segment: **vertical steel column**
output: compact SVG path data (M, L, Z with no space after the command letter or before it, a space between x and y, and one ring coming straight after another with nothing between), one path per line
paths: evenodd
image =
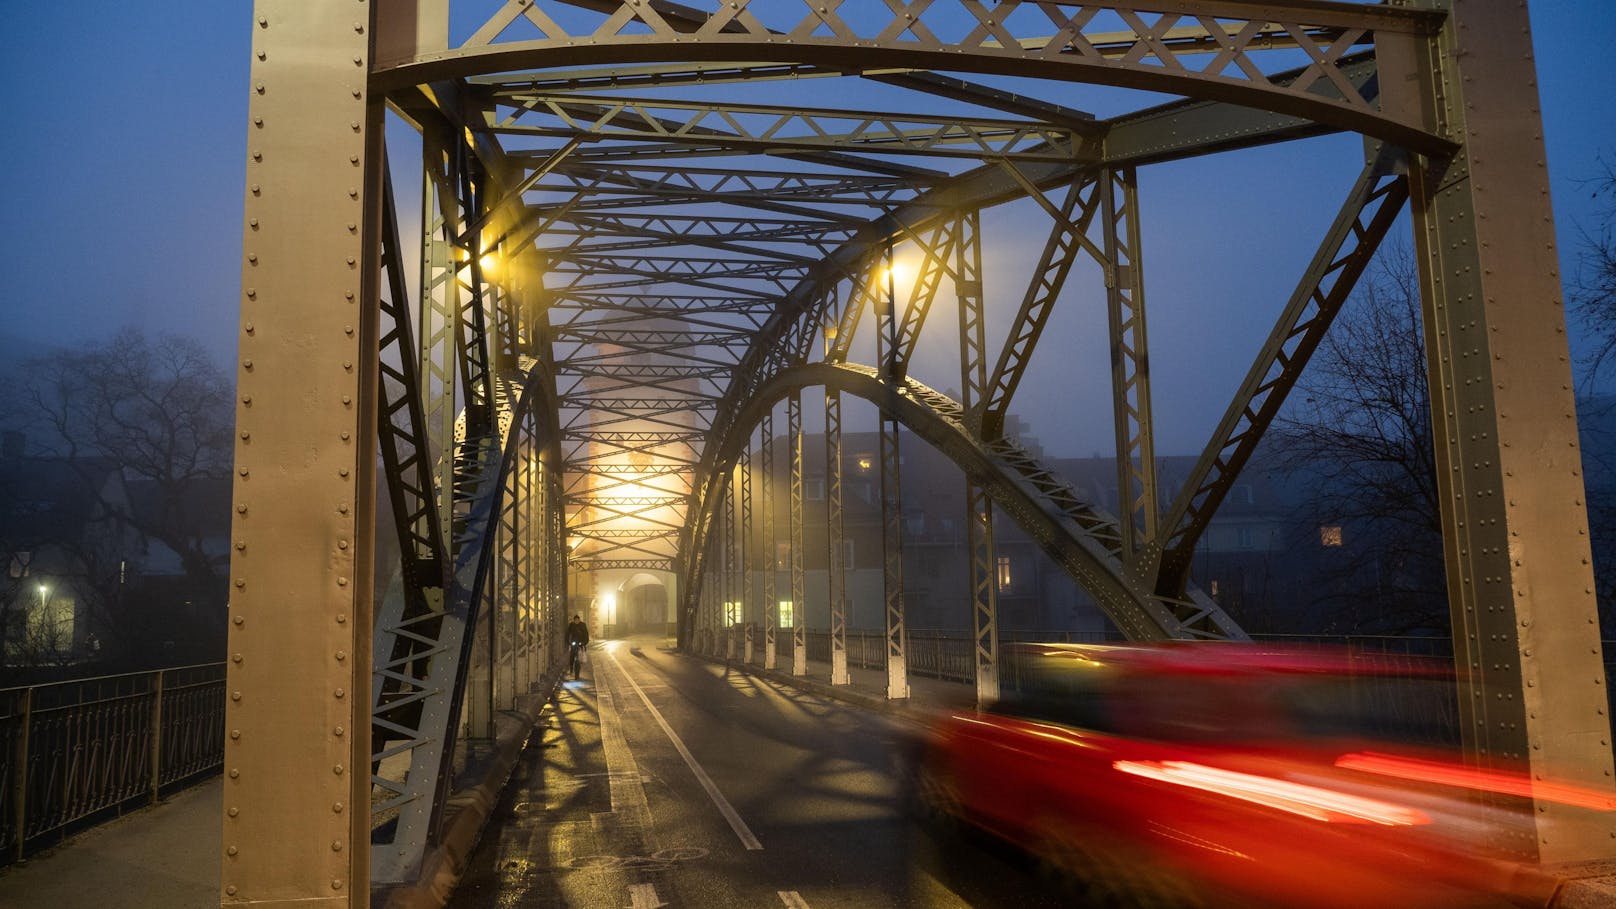
M999 696L999 646L997 620L997 586L991 500L982 487L967 476L965 491L967 546L970 553L969 584L972 605L973 659L978 706L984 706ZM976 406L985 392L987 383L979 215L973 211L960 218L956 248L956 292L958 300L962 398L961 404L968 431L975 435L980 433L981 413Z
M787 413L790 478L789 532L790 538L790 580L793 624L792 629L793 674L801 676L807 673L806 620L803 523L803 455L802 404L800 391L794 391L788 399Z
M526 557L528 585L525 595L527 610L525 677L524 692L536 692L542 678L540 659L542 652L543 628L543 553L547 527L543 521L542 489L544 481L539 429L536 420L530 438L530 442L524 523L526 530Z
M739 532L741 576L741 613L744 637L743 660L749 664L754 661L755 634L755 597L752 573L752 562L755 548L753 535L752 472L749 438L748 443L740 458L740 478L741 482Z
M902 582L902 515L899 441L898 437L899 425L895 419L882 412L879 419L879 437L881 480L881 507L883 530L883 587L885 610L886 659L888 680L887 695L889 699L907 698L909 694L907 679L906 652L907 637Z
M520 571L520 498L521 476L525 469L521 455L522 447L519 440L516 444L517 456L507 468L503 483L503 492L497 529L495 603L490 620L491 648L492 705L495 712L514 707L520 589L523 582ZM521 419L517 418L511 430L513 434L520 434Z
M549 587L555 581L548 568L555 559L551 555L559 541L564 549L566 540L555 540L549 532L549 475L541 447L536 444L532 460L538 475L533 478L532 528L538 533L533 551L533 682L541 685L549 671L549 614L554 611L549 604Z
M1460 703L1467 749L1478 766L1528 761L1534 778L1612 791L1611 730L1591 567L1580 450L1527 9L1513 0L1477 0L1449 5L1440 35L1386 46L1390 69L1381 71L1381 86L1395 85L1387 110L1421 106L1432 115L1431 128L1463 145L1451 159L1417 160L1411 168L1411 195L1420 268L1433 430L1456 661L1468 680ZM1608 858L1616 834L1616 816L1538 798L1535 834L1514 845L1547 863Z
M724 564L725 591L723 624L726 632L726 659L732 660L736 658L735 619L740 610L731 604L742 602L739 596L740 587L737 579L740 568L737 535L736 516L740 483L733 481L727 485L723 506L725 559ZM741 472L740 465L731 466L732 476Z
M247 163L233 519L221 887L223 902L342 907L369 905L369 756L374 508L376 449L381 189L381 104L366 93L371 38L367 8L273 0L255 3Z
M499 503L499 548L493 552L503 565L499 574L499 601L494 612L494 639L499 642L493 650L499 662L494 663L494 710L509 710L516 705L516 671L522 602L522 478L527 470L522 434L523 416L517 416L511 427L517 454L507 468L504 483L504 500Z
M567 569L571 551L567 537L565 502L562 472L558 461L548 472L550 484L547 494L550 509L551 535L553 542L550 580L551 622L549 628L551 645L548 654L547 672L559 671L565 664L565 627L569 619L567 612L569 583Z
M460 729L466 737L479 739L493 739L495 734L495 703L494 676L496 636L494 616L499 600L498 591L499 561L496 557L492 570L492 583L485 583L480 595L475 624L470 630L474 637L463 700ZM500 532L497 521L494 530L497 544Z
M1119 492L1119 516L1125 561L1134 561L1141 536L1156 546L1158 511L1151 411L1138 201L1134 168L1103 170L1099 183L1104 248Z
M456 277L453 246L448 242L444 207L455 198L454 179L449 173L444 139L430 128L423 131L425 171L423 176L419 319L420 369L420 399L423 404L429 461L435 457L439 524L446 529L445 543L453 546L453 534L447 531L453 519L453 454L456 407L455 397L456 337L460 286Z
M881 480L881 508L883 531L883 591L885 611L886 660L888 680L887 695L889 699L908 698L906 655L907 636L902 583L902 518L900 462L898 424L883 408L878 415ZM891 243L889 239L884 250L884 294L877 291L874 296L877 319L877 357L879 375L888 383L898 376L897 356L899 349Z
M844 551L843 535L844 531L841 456L841 404L839 392L827 387L825 393L826 494L827 521L827 585L830 616L831 678L832 685L849 685L846 643L846 611Z
M763 563L762 588L764 628L764 669L776 669L778 612L776 573L777 566L773 504L774 497L773 416L772 409L764 414L761 422L760 463L758 470L760 481L762 548Z
M702 634L698 642L697 652L711 657L717 655L716 630L721 627L721 615L718 609L719 598L717 594L719 572L714 568L720 553L720 543L717 532L709 532L706 537L707 557L704 561L701 580L701 610L703 614ZM715 522L721 523L721 518L715 515Z

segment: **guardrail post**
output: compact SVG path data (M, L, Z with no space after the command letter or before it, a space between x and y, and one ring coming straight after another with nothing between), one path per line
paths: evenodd
M164 670L158 670L156 673L150 722L151 746L150 750L151 762L151 804L158 803L161 779L162 741L162 705L164 686Z
M26 838L28 762L29 758L29 738L31 723L31 707L33 688L29 687L22 692L20 715L20 731L16 742L13 784L15 847L15 861L22 861Z

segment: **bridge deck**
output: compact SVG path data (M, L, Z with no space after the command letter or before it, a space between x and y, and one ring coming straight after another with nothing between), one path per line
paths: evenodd
M911 703L898 708L883 699L884 672L851 668L852 686L830 690L828 664L812 662L807 680L674 654L646 639L598 646L583 678L560 689L546 727L522 756L449 906L459 909L580 906L667 907L1028 907L1066 905L1034 876L1027 862L974 838L939 841L908 824L897 809L894 752L911 715L970 703L973 692L965 685L913 677ZM221 786L217 778L73 839L18 866L0 870L0 906L48 906L54 909L211 909L218 906ZM1570 869L1557 906L1610 905L1613 885L1594 868Z

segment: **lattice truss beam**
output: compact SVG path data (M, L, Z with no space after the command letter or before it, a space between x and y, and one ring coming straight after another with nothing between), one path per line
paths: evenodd
M416 333L400 302L384 340L384 447L408 580L381 619L388 652L377 689L378 778L402 830L432 830L427 782L441 783L447 727L474 732L485 717L460 705L486 645L488 691L522 677L523 630L549 615L524 613L528 587L553 604L560 569L678 571L688 610L721 622L726 603L760 626L765 661L776 659L778 615L773 571L753 590L751 545L773 560L773 514L788 514L792 603L803 596L800 376L827 386L827 416L840 430L840 394L862 395L882 406L889 689L906 693L896 442L900 423L955 457L968 477L979 688L989 692L996 662L989 501L1028 528L1132 637L1240 637L1241 631L1211 600L1188 586L1184 558L1351 282L1395 209L1397 178L1383 165L1346 208L1297 298L1324 301L1283 330L1197 477L1194 497L1161 511L1153 473L1137 183L1145 164L1352 128L1426 150L1446 147L1417 127L1417 111L1383 105L1371 51L1404 54L1440 20L1422 11L1304 2L1283 5L1294 17L1232 0L1209 4L894 4L879 11L756 0L707 11L667 2L493 3L473 37L454 48L432 36L449 5L421 0L413 36L379 35L376 81L423 131L426 164ZM1124 509L1114 516L1080 498L1002 433L1009 406L1075 263L1087 257L1104 271ZM1051 228L1002 344L986 345L979 209L1031 198ZM1202 96L1108 119L1002 85L1005 77L1049 76ZM907 377L921 334L939 300L958 305L965 401L954 402ZM820 100L879 90L886 106L778 103L789 84ZM383 245L389 298L404 299L397 237ZM632 64L597 67L590 57L614 45L635 47ZM773 440L769 404L789 388L785 439ZM919 264L900 289L890 265L897 250ZM847 363L871 330L877 357L870 368ZM536 488L509 471L511 462L544 463ZM873 47L894 66L876 73L855 65ZM592 44L548 65L555 48L589 35ZM544 426L523 415L527 401L551 408ZM789 638L794 671L803 659L800 622ZM764 468L791 477L788 489L751 475ZM785 471L772 466L777 443L789 454ZM409 772L386 776L407 754Z
M246 680L245 736L228 744L263 806L300 797L261 787L318 735L348 780L368 763L372 836L364 844L357 782L335 810L355 818L335 857L304 849L307 868L369 860L373 883L414 881L440 830L458 749L558 666L570 578L640 570L677 574L679 639L774 663L781 620L775 542L788 544L792 671L805 665L803 547L803 389L823 389L832 681L846 682L842 398L857 396L878 408L888 694L907 694L899 428L953 460L965 481L978 693L997 684L994 511L1021 526L1132 638L1231 639L1245 632L1188 577L1195 547L1399 211L1413 199L1430 334L1449 571L1466 653L1509 698L1465 707L1495 752L1536 760L1534 743L1600 742L1578 766L1609 771L1608 719L1571 722L1570 709L1604 718L1604 691L1563 697L1602 671L1572 627L1586 546L1560 512L1582 487L1523 461L1533 434L1566 441L1524 367L1565 360L1563 324L1494 301L1548 299L1546 278L1499 266L1501 251L1543 247L1525 232L1548 220L1547 189L1529 180L1532 143L1486 124L1531 121L1537 99L1496 101L1532 81L1531 62L1508 44L1526 32L1525 10L1505 0L1110 0L382 0L350 7L262 0L256 19L237 494L231 681ZM1269 331L1186 484L1165 490L1156 475L1140 190L1155 164L1339 132L1364 136L1365 165ZM1100 272L1108 363L1120 505L1114 514L1083 498L1004 430L1062 293L1092 266ZM1015 201L1045 232L1030 274L986 273L983 210ZM242 855L226 865L248 903L301 892L286 879L316 880L332 905L363 899L359 882ZM265 665L318 684L320 701L347 721L263 735ZM382 128L388 108L420 132L420 220L399 211ZM960 401L910 375L925 330L958 315ZM231 834L289 842L332 818L324 795L288 811L231 812ZM297 571L285 629L259 619L264 565ZM372 587L353 571L378 552L370 526L398 548L397 573ZM1127 90L1104 117L1076 108L1077 84ZM264 459L289 436L309 452L304 464ZM296 545L275 538L276 520L301 524ZM333 506L281 507L317 489ZM375 620L374 648L365 651L354 620ZM369 676L370 724L351 709ZM1552 607L1519 591L1553 581ZM919 264L901 284L890 266L899 255ZM1112 114L1144 92L1154 105Z

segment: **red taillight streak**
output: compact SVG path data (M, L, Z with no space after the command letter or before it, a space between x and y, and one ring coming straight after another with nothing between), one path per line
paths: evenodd
M1460 787L1500 794L1520 796L1602 811L1616 810L1616 795L1564 783L1535 781L1524 775L1472 769L1437 762L1372 753L1356 753L1342 756L1335 761L1336 766L1405 780Z
M1412 826L1432 823L1429 816L1415 809L1395 804L1273 778L1223 770L1189 762L1177 761L1117 761L1112 766L1119 771L1262 805L1317 820L1331 822L1367 822L1387 826Z

